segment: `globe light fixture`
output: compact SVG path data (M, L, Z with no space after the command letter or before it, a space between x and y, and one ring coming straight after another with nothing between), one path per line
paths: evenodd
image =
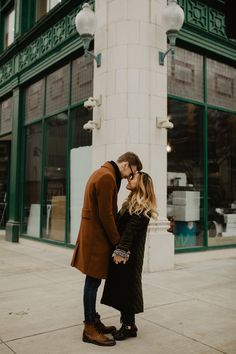
M166 30L166 34L169 41L169 48L165 53L161 52L159 52L159 65L164 65L164 59L170 51L172 55L172 59L174 57L176 40L178 33L182 26L184 22L184 12L181 7L177 4L177 0L168 0L168 4L164 10L163 15L162 22L163 20L163 26L164 26Z
M101 65L101 54L95 55L93 53L89 52L89 45L94 36L95 31L96 27L96 17L94 12L91 7L88 3L84 3L82 7L82 10L79 11L75 18L75 23L76 29L80 36L83 42L84 52L84 56L86 57L91 56L96 62L98 67L102 66Z

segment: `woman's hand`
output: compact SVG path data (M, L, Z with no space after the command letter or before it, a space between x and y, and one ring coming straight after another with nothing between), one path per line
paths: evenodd
M119 255L114 255L113 257L113 261L117 264L122 263L122 261L124 265L127 261L127 259Z

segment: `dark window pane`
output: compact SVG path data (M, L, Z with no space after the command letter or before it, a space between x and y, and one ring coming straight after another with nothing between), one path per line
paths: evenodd
M82 146L90 146L92 143L92 133L83 129L83 126L87 121L92 119L92 112L83 107L79 107L77 108L72 110L71 113L71 125L72 137L71 148L74 148Z
M42 151L42 132L41 123L36 124L26 128L26 150L25 178L24 199L24 214L25 228L24 232L31 236L40 237L40 202L41 180L41 173Z
M208 165L208 179L209 228L209 245L231 244L236 242L236 158L236 115L215 110L209 110L208 115L209 128L208 132L209 140L208 154L209 158Z
M36 0L36 20L38 20L48 12L55 6L62 1L60 0Z
M15 9L11 9L4 17L4 23L5 21L4 28L4 49L11 45L13 43L14 39L15 29L14 31L15 25Z
M65 241L66 199L66 157L67 135L67 113L62 113L46 120L45 125L45 152L44 185L43 217L43 237L60 241Z
M203 228L203 211L202 207L203 187L203 150L202 131L203 109L192 104L184 103L173 100L169 100L169 113L171 117L171 121L174 125L173 129L168 130L168 144L167 148L168 154L168 203L167 207L168 213L168 217L172 222L176 245L177 248L202 246L204 233Z

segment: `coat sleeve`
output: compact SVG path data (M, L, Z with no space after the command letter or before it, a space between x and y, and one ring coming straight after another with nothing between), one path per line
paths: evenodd
M139 232L140 228L143 228L144 223L146 226L150 220L142 214L143 215L132 214L129 218L124 231L123 232L121 236L121 239L118 245L117 244L117 249L119 249L123 250L127 252L131 252L132 254L132 247L134 239L136 238Z
M99 218L106 233L112 244L115 245L119 242L120 236L116 224L114 212L113 199L114 193L116 193L114 181L110 175L104 175L97 183L96 187L96 191L98 204L98 208Z

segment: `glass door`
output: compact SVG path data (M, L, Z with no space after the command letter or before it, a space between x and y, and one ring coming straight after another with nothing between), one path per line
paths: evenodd
M66 162L67 140L67 113L61 113L47 119L45 123L44 152L43 191L42 222L42 234L43 238L64 242L65 242L66 228Z

